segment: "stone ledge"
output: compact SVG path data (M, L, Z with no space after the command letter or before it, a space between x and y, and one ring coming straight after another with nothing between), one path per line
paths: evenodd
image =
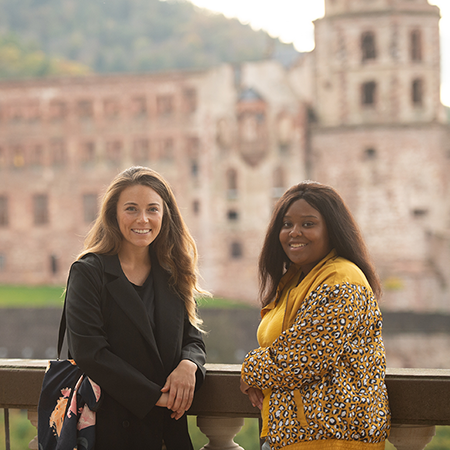
M450 370L442 369L400 369L392 368L387 370L386 381L389 394L393 424L414 425L450 425ZM206 364L207 376L203 387L196 395L194 402L189 412L190 415L205 416L245 417L259 417L259 410L253 408L245 395L241 394L239 388L240 364ZM43 377L48 360L0 359L0 407L36 410Z

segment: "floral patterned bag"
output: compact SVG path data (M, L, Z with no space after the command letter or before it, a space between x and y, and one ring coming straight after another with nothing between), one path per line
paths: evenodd
M64 306L59 331L57 360L49 362L43 381L38 406L38 440L39 450L93 450L95 442L95 411L98 409L101 397L101 391L99 386L82 373L80 369L72 359L60 360L60 356L66 328L65 313L65 303Z

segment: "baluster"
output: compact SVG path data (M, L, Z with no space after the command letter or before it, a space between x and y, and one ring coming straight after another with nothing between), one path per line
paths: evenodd
M4 416L5 436L5 448L6 450L10 450L10 430L9 413L9 409L5 408L4 411Z
M197 425L204 434L208 437L209 441L201 450L245 450L240 446L234 442L234 438L241 429L244 424L244 418L238 418L203 416L197 416Z
M389 442L394 445L397 450L423 450L427 444L431 441L435 434L435 426L407 425L393 425L390 433Z
M37 430L38 420L38 415L37 411L29 410L28 409L27 414L28 419L31 423ZM36 435L30 442L28 446L29 449L36 450L38 449L38 440Z

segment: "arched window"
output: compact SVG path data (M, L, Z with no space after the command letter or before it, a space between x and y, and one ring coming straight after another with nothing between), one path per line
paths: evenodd
M412 102L414 106L422 106L423 102L423 80L421 79L414 79L411 86L411 94Z
M412 30L410 34L410 50L411 60L414 61L421 61L422 59L422 40L421 31L419 30Z
M369 31L362 33L361 38L361 43L362 61L371 60L376 59L377 55L376 49L375 34Z
M376 89L377 85L374 81L370 81L370 82L363 83L361 87L361 102L363 106L368 106L366 107L374 106L376 101Z

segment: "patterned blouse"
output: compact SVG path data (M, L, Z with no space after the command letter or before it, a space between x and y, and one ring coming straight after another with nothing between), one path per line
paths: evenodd
M267 436L272 449L382 450L390 430L390 413L385 382L385 355L382 337L382 316L369 284L361 270L351 262L338 256L334 249L300 281L300 272L293 264L281 280L275 300L262 310L262 320L258 330L259 348L250 352L242 365L242 378L250 386L262 389L264 396L262 414L263 422L262 437Z

